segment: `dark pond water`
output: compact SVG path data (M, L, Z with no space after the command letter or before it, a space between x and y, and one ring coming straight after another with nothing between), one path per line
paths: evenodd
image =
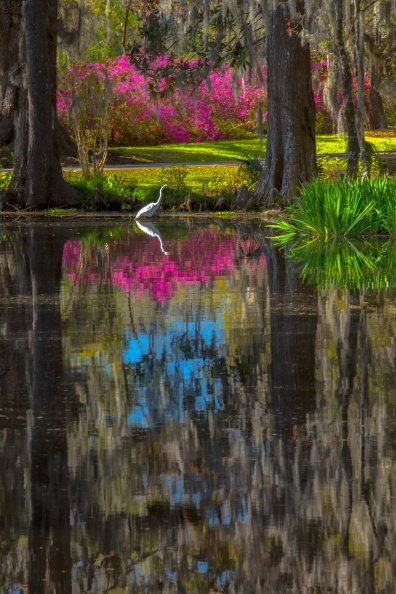
M0 594L111 592L115 593L355 593L394 592L396 579L396 343L396 291L386 277L353 290L329 284L325 289L302 282L295 265L284 259L259 225L155 221L156 227L106 221L3 223L0 253Z

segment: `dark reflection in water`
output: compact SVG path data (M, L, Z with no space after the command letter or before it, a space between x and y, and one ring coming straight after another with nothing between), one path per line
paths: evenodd
M396 324L395 289L371 287L369 307L361 308L358 293L330 286L321 290L305 284L259 227L236 224L141 224L75 223L4 224L0 249L0 593L164 592L211 593L300 592L394 592L396 565L393 543L396 536L394 487L396 482L395 347Z

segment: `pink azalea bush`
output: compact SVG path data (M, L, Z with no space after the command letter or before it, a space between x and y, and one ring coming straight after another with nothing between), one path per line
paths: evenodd
M168 96L154 101L150 96L144 77L139 74L126 56L121 56L113 60L108 60L105 65L96 63L75 64L61 79L58 94L58 108L61 119L67 128L68 122L65 97L73 95L86 96L85 81L96 72L98 77L103 76L104 68L112 84L112 96L110 108L110 144L114 146L200 141L240 138L255 132L257 124L257 109L265 107L266 97L265 89L257 84L238 81L239 91L235 96L231 70L227 68L217 70L210 75L208 83L204 82L193 93L177 89Z
M158 86L164 90L154 100L149 85L143 75L139 74L126 55L103 63L77 63L60 78L58 97L58 109L62 122L72 132L68 115L68 98L79 98L83 101L90 96L86 86L96 77L99 82L106 76L112 89L108 132L110 146L150 145L164 143L179 143L236 139L245 137L256 132L259 110L266 118L266 71L262 72L263 82L253 78L251 82L247 82L241 77L235 81L235 73L227 67L215 70L206 82L201 83L194 91L190 89L169 91L173 83L172 76L160 80ZM328 112L323 101L323 91L328 72L326 61L317 60L312 63L314 97L317 111L317 133L329 133L334 131L335 121ZM167 57L157 58L158 66L166 65ZM338 91L338 104L342 106L342 91ZM87 117L86 127L92 127L92 121ZM368 92L370 84L367 78L364 83Z

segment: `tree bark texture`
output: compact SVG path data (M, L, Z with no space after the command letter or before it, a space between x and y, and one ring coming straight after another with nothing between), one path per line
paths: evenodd
M370 177L371 163L371 156L364 135L364 56L365 58L363 33L364 27L364 6L359 0L355 0L355 33L356 55L357 79L357 99L356 122L357 131L360 153L362 164L362 178Z
M346 50L343 30L344 24L343 12L344 6L343 0L334 0L336 16L335 31L335 42L341 66L341 77L343 97L343 106L348 138L347 149L347 178L349 182L357 178L359 153L360 152L358 135L355 117L355 109L353 104L352 87L352 77L349 57Z
M76 203L78 199L76 191L63 180L58 154L55 131L56 113L56 54L57 32L57 0L24 0L21 10L22 22L19 45L21 52L20 66L21 74L20 94L16 120L14 173L8 189L1 198L3 205L11 204L31 208L45 208Z
M371 119L371 125L370 129L377 130L383 130L387 128L387 122L382 99L379 89L380 88L381 78L377 68L378 67L372 66L370 74L370 90L369 94Z
M18 99L18 89L20 85L20 77L21 73L19 45L21 25L21 0L2 0L0 8L0 146L10 144L14 137L14 114Z
M51 36L56 35L53 19L49 20L51 3L44 0L26 0L24 5L28 98L29 139L28 146L28 172L25 190L25 200L27 206L47 206L49 201L49 180L53 180L58 169L61 176L60 167L54 155L54 121L55 117L54 104L55 91L54 84L54 76L50 69L57 67L54 58L56 52L53 48L55 41L51 41Z
M310 46L295 29L286 3L281 3L272 11L267 50L268 74L268 124L266 157L264 169L255 190L256 202L272 203L275 197L279 197L284 202L296 196L300 185L317 175L315 129L315 108L312 84Z

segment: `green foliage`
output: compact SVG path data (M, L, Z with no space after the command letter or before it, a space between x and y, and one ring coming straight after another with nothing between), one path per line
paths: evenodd
M7 172L1 173L0 171L0 191L1 191L7 188L12 176L12 174L11 172Z
M124 0L87 0L83 3L78 0L61 0L59 8L59 16L61 23L60 29L64 32L72 32L81 25L82 30L79 39L79 43L70 45L62 37L63 44L59 46L58 60L68 59L77 52L79 59L87 59L93 62L99 62L119 56L123 52L122 43L123 30L126 13ZM128 35L134 35L138 25L138 17L131 9L128 14ZM78 24L83 14L82 25Z
M123 185L132 196L133 200L152 202L158 198L158 188L167 182L170 188L165 191L164 200L165 205L176 188L178 180L185 183L185 194L191 193L193 197L200 201L209 197L217 199L222 195L231 199L232 192L241 182L237 172L238 168L234 165L228 166L206 166L194 167L184 166L179 173L174 171L177 168L168 168L164 169L156 168L138 168L125 171L125 181ZM170 176L166 173L171 172Z
M340 240L335 238L325 241L319 237L311 241L296 239L285 246L285 252L288 258L299 265L303 277L310 283L319 288L330 286L353 289L362 287L379 289L393 286L396 282L396 248L394 240L374 240L370 241L344 238Z
M311 238L317 236L326 237L353 236L369 234L373 235L385 232L394 236L396 229L395 213L396 209L396 181L378 177L373 180L358 181L349 185L345 180L337 182L326 182L320 179L316 179L302 187L300 197L287 210L290 217L288 221L282 221L271 226L283 233L275 238L280 243L285 243L297 236L305 238Z
M321 110L316 110L316 129L317 133L324 134L331 134L333 131L333 124L332 119L327 116L325 112Z
M375 197L376 205L376 211L379 217L380 225L379 231L394 236L396 235L396 181L385 177L379 177L370 182L370 186Z
M89 200L92 200L99 195L101 200L118 200L126 197L131 192L131 185L127 176L123 173L100 174L86 178L82 173L73 173L67 176L68 181L84 196Z
M158 186L154 186L147 188L141 187L135 188L132 194L132 199L142 201L156 201L158 198Z
M161 181L163 184L167 183L177 197L182 197L186 195L187 191L187 187L185 181L188 174L188 169L184 166L173 166L175 167L165 168L162 171Z
M346 160L335 157L324 156L324 157L318 158L318 163L319 177L327 181L336 180L341 180L345 176L346 164Z

